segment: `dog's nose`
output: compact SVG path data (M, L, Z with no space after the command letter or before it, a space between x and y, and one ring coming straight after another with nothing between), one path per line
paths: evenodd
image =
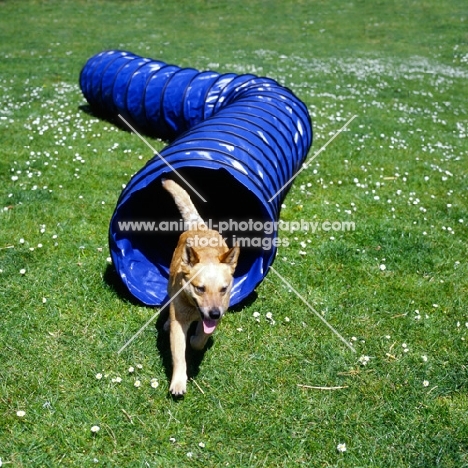
M214 320L220 319L221 313L219 308L214 308L209 311L209 317Z

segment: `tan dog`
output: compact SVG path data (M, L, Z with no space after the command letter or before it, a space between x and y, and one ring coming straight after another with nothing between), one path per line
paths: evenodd
M173 371L170 390L173 396L181 396L186 392L187 370L185 355L188 329L192 322L198 321L196 332L190 339L191 348L198 350L203 349L209 337L215 330L218 323L228 308L234 273L239 255L239 246L229 249L219 232L209 229L199 215L187 192L172 180L166 179L162 181L163 187L172 195L184 221L191 228L181 234L171 262L168 292L171 299L169 317L164 328L170 331L170 342L173 366Z

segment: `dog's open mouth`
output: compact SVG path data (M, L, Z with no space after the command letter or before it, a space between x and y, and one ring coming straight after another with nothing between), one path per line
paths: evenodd
M203 321L203 325L204 333L208 335L212 334L215 330L217 326L218 322L218 320L203 318L202 321Z

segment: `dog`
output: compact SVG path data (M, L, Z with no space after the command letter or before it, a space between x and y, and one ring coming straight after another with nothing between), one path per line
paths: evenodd
M238 245L229 248L219 232L208 228L196 209L188 193L172 179L162 179L162 186L172 196L185 224L189 228L181 234L174 252L170 266L168 292L170 299L169 317L164 326L165 331L169 331L173 368L169 392L175 397L182 397L186 392L187 380L186 347L188 331L192 322L198 322L195 334L190 337L190 346L196 350L202 350L228 308L235 270L240 252Z

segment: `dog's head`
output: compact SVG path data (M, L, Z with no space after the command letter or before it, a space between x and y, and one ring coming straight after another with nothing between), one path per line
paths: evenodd
M187 243L182 256L182 271L184 275L183 284L185 293L188 299L200 312L205 334L213 333L218 323L228 308L234 273L240 251L238 245L224 251L214 249L207 255L205 250L197 252L196 248Z

